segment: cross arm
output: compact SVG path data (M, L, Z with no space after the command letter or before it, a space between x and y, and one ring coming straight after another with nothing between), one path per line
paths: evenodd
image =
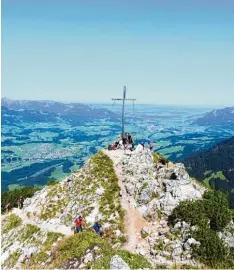
M116 98L112 98L112 100L130 100L135 101L137 99L129 99L125 98L127 99Z

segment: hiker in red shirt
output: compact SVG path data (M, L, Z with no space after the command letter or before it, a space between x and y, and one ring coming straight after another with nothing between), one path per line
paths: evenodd
M75 219L74 224L75 222L75 229L76 233L82 232L84 223L82 218L80 215L79 218Z

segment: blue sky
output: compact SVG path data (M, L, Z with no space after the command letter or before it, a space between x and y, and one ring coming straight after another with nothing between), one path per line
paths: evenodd
M106 102L111 98L122 94L122 86L126 84L129 96L137 98L139 103L227 106L234 105L234 1L230 0L158 0L98 1L45 0L35 1L2 0L2 95L14 99L45 99L65 101Z

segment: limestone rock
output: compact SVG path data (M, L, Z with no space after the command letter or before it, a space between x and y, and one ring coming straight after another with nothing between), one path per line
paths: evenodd
M136 153L142 152L143 150L143 146L140 144L138 144L135 150Z
M231 221L228 225L223 231L224 232L219 232L218 235L228 246L233 247L234 247L234 221Z
M170 160L167 165L168 168L172 167L174 165Z
M120 256L116 255L112 257L110 263L110 269L114 269L112 270L117 269L126 270L130 270L130 267L128 265Z
M179 163L176 163L169 167L163 165L157 170L151 153L147 148L143 151L141 145L137 148L140 151L134 151L124 156L119 162L125 177L124 181L127 192L129 195L133 196L138 206L143 212L144 217L157 218L158 210L161 210L164 214L169 215L172 211L179 203L181 200L192 199L201 199L204 192L205 188L198 186L189 176L185 169L183 164ZM155 195L157 198L155 201Z

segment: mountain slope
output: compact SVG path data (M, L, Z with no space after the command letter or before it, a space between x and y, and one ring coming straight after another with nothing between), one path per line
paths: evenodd
M3 124L8 121L18 120L36 122L36 121L43 122L55 122L63 120L68 123L75 125L81 123L85 121L105 118L112 119L112 120L118 118L114 113L106 109L101 108L99 109L83 104L77 103L66 103L51 101L22 100L11 100L6 98L2 98L2 112Z
M57 114L53 113L39 111L33 110L20 109L16 110L10 109L2 105L1 109L2 121L2 125L16 125L23 121L26 122L52 122L56 122L58 121Z
M12 264L12 257L15 257L15 268L24 266L30 268L40 265L40 268L48 268L53 262L53 266L63 264L68 260L52 262L51 253L54 250L52 244L62 240L65 236L70 237L74 234L72 228L74 218L80 215L85 219L86 227L92 226L96 219L102 220L104 232L109 236L108 243L112 245L120 243L124 241L123 232L123 213L121 209L119 195L119 188L115 174L112 165L112 161L101 152L91 158L82 169L72 175L61 183L46 187L42 190L38 192L31 198L25 200L23 209L14 209L10 215L3 217L3 230L2 245L3 251L2 258L3 266L6 267ZM91 235L90 239L95 242L99 249L98 239ZM53 234L53 242L48 243L48 235ZM58 237L55 233L56 231L62 233ZM32 259L27 260L28 256ZM90 245L95 244L91 242Z
M214 110L205 114L205 115L200 118L199 118L194 122L195 124L204 125L233 125L234 123L234 107L226 107L228 108Z
M158 162L159 155L154 155L148 150L143 150L141 145L134 152L121 150L111 151L104 150L95 155L79 170L63 181L52 186L48 186L38 192L31 198L25 200L23 209L14 209L9 213L2 216L2 265L3 269L16 268L24 268L29 269L36 268L45 269L52 268L75 269L89 268L94 269L141 269L146 268L173 267L175 263L179 266L188 267L202 267L204 262L197 259L193 254L195 246L200 252L199 245L204 245L191 235L192 225L188 219L174 219L172 224L169 218L183 202L199 203L206 189L190 178L182 164L163 164ZM227 242L225 249L230 254L229 246L234 246L234 237L226 226L230 220L230 214L226 208L227 217L221 225L225 230L225 236L223 231L217 241L217 247ZM74 220L77 215L82 215L85 221L85 227L82 233L74 235L71 229ZM103 224L103 238L99 237L92 232L92 225L97 218ZM215 195L208 194L212 199ZM211 245L216 247L216 242ZM216 232L211 233L217 236Z
M201 152L196 153L191 156L183 161L189 173L200 181L204 181L206 183L210 185L214 185L216 189L220 189L229 192L231 197L231 203L234 208L234 195L232 190L234 190L234 137L226 140L216 145L211 149L207 151Z

